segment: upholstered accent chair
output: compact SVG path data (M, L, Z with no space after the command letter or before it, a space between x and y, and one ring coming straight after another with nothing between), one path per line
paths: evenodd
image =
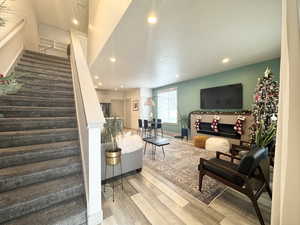
M200 157L200 164L198 165L199 175L199 191L203 190L202 189L202 181L204 176L207 175L242 193L249 197L253 205L261 225L265 224L260 210L257 201L265 189L272 199L272 193L269 184L269 165L268 150L265 148L258 148L250 151L241 159L231 155L219 152L216 153L216 157L209 160L204 159ZM230 160L221 159L221 156L228 157ZM232 163L234 160L238 160L239 164Z

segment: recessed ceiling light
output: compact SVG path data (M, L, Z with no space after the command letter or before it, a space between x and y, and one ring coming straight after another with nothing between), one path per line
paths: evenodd
M78 25L79 24L78 20L74 18L72 21L74 25Z
M224 58L222 61L223 64L225 64L229 62L230 60L230 58Z
M97 83L99 84L97 85L102 86L102 83L100 82Z
M157 22L157 17L153 16L149 16L147 20L149 24L156 24Z
M99 79L99 76L94 76L95 79Z
M180 75L178 74L176 74L176 78L179 78Z
M112 57L110 59L111 62L116 62L116 58Z

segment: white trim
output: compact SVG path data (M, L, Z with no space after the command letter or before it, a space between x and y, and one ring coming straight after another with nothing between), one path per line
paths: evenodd
M16 34L22 30L25 24L25 20L24 19L22 20L17 24L16 25L0 42L0 49L6 45Z
M157 90L157 94L167 92L175 91L176 90L177 92L177 87L171 87L173 88L169 88L161 89Z
M24 49L24 45L23 43L20 49L19 49L16 55L9 66L8 67L7 71L5 71L4 75L6 76L11 72L15 65L18 61L18 60L22 55L22 53Z

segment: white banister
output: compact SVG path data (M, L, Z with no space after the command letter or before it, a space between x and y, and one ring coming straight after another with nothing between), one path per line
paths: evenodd
M86 44L87 38L80 33L73 31L71 33L71 41L72 45L71 58L72 70L77 118L79 131L81 151L83 166L84 179L87 205L87 213L88 225L97 225L101 224L102 220L101 195L101 130L105 121L98 99L90 73L86 58L84 52L82 44Z

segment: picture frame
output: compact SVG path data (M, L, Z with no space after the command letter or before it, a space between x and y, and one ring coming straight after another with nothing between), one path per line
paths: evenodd
M133 109L131 110L135 111L139 111L139 101L133 101Z

